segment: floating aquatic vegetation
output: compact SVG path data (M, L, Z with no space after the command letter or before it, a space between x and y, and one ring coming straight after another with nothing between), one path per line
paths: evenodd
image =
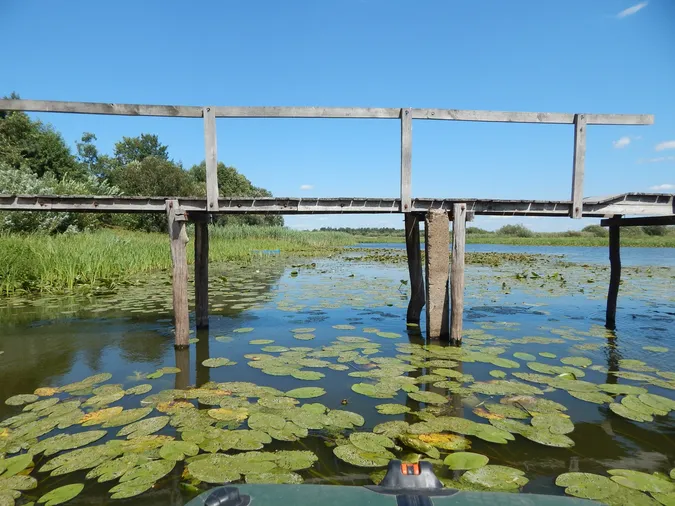
M411 411L410 407L400 404L380 404L375 406L379 414L390 415L396 415L406 413Z
M203 361L202 364L206 367L216 368L217 367L236 365L236 362L229 359L222 357L217 358L210 358Z
M84 484L70 484L57 488L42 496L36 501L40 504L45 504L45 506L55 506L66 502L74 498L80 494L84 488Z
M571 472L559 475L555 482L557 486L565 487L565 493L580 498L594 500L601 500L613 495L619 491L619 486L614 482L608 478L600 475L588 473Z
M363 451L350 443L337 446L332 450L336 457L352 465L360 467L385 467L391 459L396 456L382 447L380 451L374 452Z
M456 452L447 456L444 460L444 464L452 470L468 470L481 468L489 463L489 458L480 454L469 452Z
M463 474L460 480L462 482L480 486L492 490L514 490L524 486L529 481L524 475L525 473L517 469L505 466L497 465L487 465L478 469L470 470Z

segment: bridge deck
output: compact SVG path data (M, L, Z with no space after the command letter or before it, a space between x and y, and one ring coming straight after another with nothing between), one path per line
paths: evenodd
M125 213L166 213L166 200L176 199L185 212L209 212L206 198L200 197L72 196L25 195L0 195L0 211L51 211ZM220 198L217 214L386 214L401 213L400 198L362 198L354 197L332 198L305 198L266 197L262 198ZM466 203L468 212L472 212L476 215L494 215L570 217L572 201L556 200L513 200L462 198L437 199L429 198L412 198L411 212L425 213L431 210L451 210L454 203ZM604 217L616 215L666 216L675 214L675 194L638 193L627 193L603 197L591 197L583 199L583 217Z

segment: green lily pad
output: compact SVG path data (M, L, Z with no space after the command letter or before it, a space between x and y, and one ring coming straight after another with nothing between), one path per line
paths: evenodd
M645 404L651 407L662 411L666 411L675 410L675 401L671 399L658 395L649 393L646 393L638 395L638 399Z
M655 415L664 416L668 414L669 410L664 410L656 408L644 403L640 400L638 396L634 395L627 395L621 400L621 404L632 410L637 412L644 416L648 416Z
M317 329L315 328L295 328L290 330L293 333L310 333L315 331Z
M653 497L661 504L665 506L675 506L675 493L665 494L655 493L651 493L652 497Z
M226 358L222 357L216 358L210 358L203 361L202 365L206 367L215 368L225 366L229 366L236 365L236 362Z
M333 453L340 459L355 466L362 467L383 467L388 465L389 460L396 457L395 455L384 449L378 452L365 452L350 443L338 446L333 449Z
M446 465L452 470L468 470L481 468L489 463L489 458L480 454L469 452L456 452L449 455L445 458L444 463Z
M516 352L512 354L514 355L513 356L521 360L526 361L535 361L536 357L535 356L525 352Z
M5 404L11 406L18 406L26 404L34 403L34 402L38 401L39 397L33 394L19 394L21 395L16 395L9 398L5 400Z
M249 341L249 344L258 345L266 345L274 343L275 341L271 339L255 339Z
M391 398L395 397L397 390L390 385L381 383L372 384L368 383L356 383L351 386L352 391L372 398L383 399Z
M280 430L284 428L286 421L284 417L270 413L253 413L248 420L248 424L251 429L265 431L270 428Z
M278 468L289 471L296 471L310 468L318 461L318 457L313 452L305 450L297 450L293 451L278 451L274 453L275 462Z
M650 415L644 415L641 413L633 410L620 403L611 403L609 407L611 411L620 416L627 419L638 422L649 422L653 421L653 417Z
M521 435L534 442L547 446L562 448L569 448L574 446L575 444L572 439L565 435L548 432L534 428L534 429L527 430L521 433Z
M524 486L529 480L525 477L523 472L517 469L498 465L487 465L478 469L468 471L462 475L460 482L476 485L493 490L514 490Z
M0 493L11 491L24 491L36 489L38 483L36 479L30 476L22 475L15 475L10 477L0 477Z
M615 400L610 396L601 392L584 392L568 391L569 394L574 397L581 400L598 404L612 403Z
M548 352L540 352L539 354L541 357L555 359L553 358L557 358L557 357L554 353Z
M297 379L302 380L312 381L319 380L325 377L323 373L316 371L292 371L291 376Z
M507 375L504 371L498 370L492 370L490 371L489 372L490 376L500 379L502 379L506 377Z
M497 404L493 403L488 403L484 405L485 409L494 414L502 416L506 418L521 419L526 419L530 417L530 414L517 406L518 405Z
M248 333L253 331L255 329L252 327L241 327L243 328L238 328L233 330L234 333Z
M382 331L374 333L378 336L384 338L393 339L402 337L400 336L402 335L397 333L391 332L380 332Z
M335 325L331 326L335 329L342 330L354 330L356 327L352 325L346 324L337 324L339 325Z
M43 452L45 456L50 456L61 451L74 449L82 447L94 442L105 436L107 432L103 430L98 430L94 431L87 431L74 434L60 434L41 441L31 448L31 453L35 454Z
M22 454L17 456L0 460L1 470L0 468L0 473L3 479L13 477L33 465L33 458L32 454Z
M292 472L272 469L274 470L266 472L262 472L249 473L245 475L245 480L247 484L301 484L304 480L299 474Z
M439 433L429 433L417 435L417 439L425 443L440 449L446 450L459 451L469 449L471 446L471 441L463 436L455 434Z
M574 425L567 416L560 414L538 414L531 419L531 425L538 428L546 429L553 434L558 434L560 435L569 433L574 430Z
M665 493L675 492L675 483L666 480L654 475L632 470L620 469L614 469L606 471L612 476L611 480L621 485L635 490L639 490L644 492Z
M408 432L410 426L407 422L400 420L395 420L397 421L392 421L381 423L377 425L373 428L373 432L377 434L381 434L386 436L390 438L394 438L400 435Z
M160 371L155 371L155 372L147 374L145 377L147 379L158 379L162 377L163 375L164 374Z
M381 404L375 406L375 407L379 414L390 415L396 415L410 412L411 411L409 407L401 404L389 403Z
M333 409L328 412L326 416L326 425L348 429L354 426L363 426L365 423L365 419L360 414L344 410Z
M148 384L142 384L135 386L126 390L125 393L127 395L142 395L151 391L152 389L152 385Z
M392 440L385 436L373 433L363 432L355 432L349 435L349 439L352 444L359 449L366 452L373 452L377 453L382 451L383 448L392 448L395 446Z
M574 356L576 357L565 357L560 360L563 364L578 367L587 367L592 365L592 361L586 357Z
M117 434L117 436L127 436L127 439L131 439L149 435L154 433L164 428L169 421L169 416L159 416L136 421L122 428Z
M417 392L408 392L407 396L414 400L428 404L445 404L449 402L449 400L447 397L437 393L428 391L419 391Z
M620 395L626 395L630 394L635 395L644 394L648 393L646 389L641 387L637 387L632 385L616 384L602 384L598 385L599 389L611 394Z
M120 483L110 489L111 494L111 499L123 499L137 496L145 492L153 487L154 482L149 482L143 479L138 479Z
M293 336L296 339L305 341L314 339L316 337L315 334L311 333L294 333Z
M302 387L287 391L285 395L289 397L300 399L304 399L320 397L326 393L324 389L320 387Z
M413 435L402 434L397 437L398 441L405 446L414 450L419 453L423 453L427 455L432 458L436 459L440 458L440 454L437 448L434 446Z
M164 477L172 471L175 466L176 462L172 460L154 460L142 464L131 469L121 476L120 481L122 483L132 481L143 481L153 483Z
M669 351L669 348L660 346L643 346L642 349L644 350L653 352L658 353L665 353Z
M140 408L125 410L120 413L109 418L102 424L103 428L117 427L127 425L142 419L152 412L153 408L151 407L146 407L144 408Z
M180 461L184 460L186 456L196 456L199 452L199 447L194 443L183 441L169 441L160 448L160 455L164 460Z
M84 484L70 484L57 488L42 496L36 501L41 504L44 503L48 506L55 506L69 501L79 495L84 488Z
M557 477L555 482L557 486L565 487L565 492L569 495L585 499L596 500L601 500L606 498L619 492L619 486L607 477L595 474L587 473L572 472L562 474Z

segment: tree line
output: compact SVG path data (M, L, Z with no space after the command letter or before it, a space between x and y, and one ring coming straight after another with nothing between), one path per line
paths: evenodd
M32 119L24 112L0 112L0 194L63 195L103 195L205 197L206 170L204 161L187 169L179 162L169 157L169 147L161 143L157 135L145 133L135 137L124 137L113 145L112 155L102 153L96 144L96 134L85 131L72 151L60 134L51 125ZM104 227L122 227L135 230L166 231L166 216L159 214L104 214L0 212L0 231L31 232L40 231L50 233L73 232ZM255 185L235 168L220 162L217 167L219 192L222 197L263 197L272 196L271 192ZM217 224L283 225L283 217L258 215L226 216L217 217ZM19 98L15 93L9 98Z

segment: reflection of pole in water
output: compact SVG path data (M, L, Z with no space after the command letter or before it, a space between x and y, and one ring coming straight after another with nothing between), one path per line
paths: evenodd
M197 330L196 336L199 340L196 344L196 386L200 387L210 381L210 368L202 365L202 363L210 357L209 342L209 333L208 329Z
M175 388L184 390L188 388L190 383L190 351L188 346L187 348L175 349L175 361L176 367L181 370L175 375Z
M611 384L616 384L619 378L611 372L619 372L619 363L621 359L621 355L618 346L616 331L606 331L607 339L606 352L608 373L606 379L606 383Z

